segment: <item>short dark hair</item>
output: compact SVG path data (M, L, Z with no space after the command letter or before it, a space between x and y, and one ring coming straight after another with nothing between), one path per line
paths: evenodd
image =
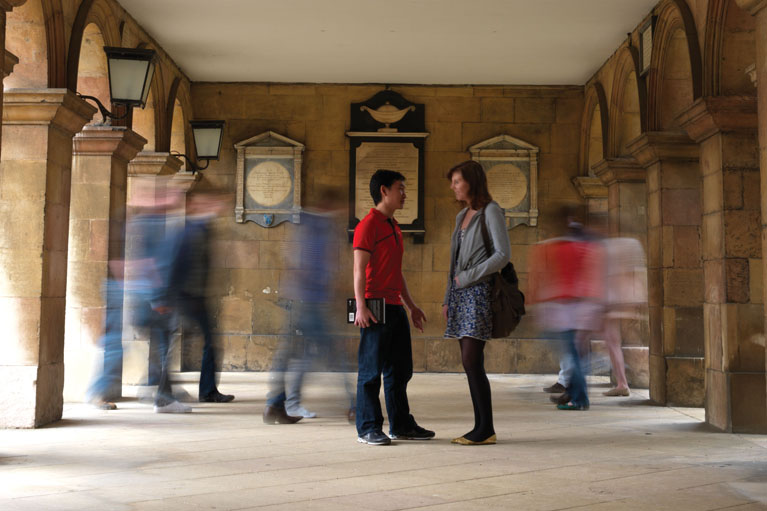
M379 169L372 175L370 182L370 193L375 205L378 205L382 199L380 188L382 186L389 188L397 181L405 181L405 176L396 171L383 169Z
M468 206L476 210L481 209L492 201L492 197L489 192L486 175L482 165L473 160L468 160L456 165L449 170L446 177L450 181L454 172L460 172L462 177L469 185L470 202L463 205Z

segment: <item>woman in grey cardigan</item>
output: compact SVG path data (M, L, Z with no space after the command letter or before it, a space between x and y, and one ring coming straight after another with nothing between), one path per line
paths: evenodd
M455 228L451 240L451 261L446 292L443 303L443 315L447 323L445 338L459 338L463 366L467 376L474 410L475 422L474 429L460 437L453 439L453 443L468 445L495 444L496 437L493 425L490 384L484 369L484 344L491 339L492 327L492 317L490 291L492 275L504 267L510 258L510 245L503 211L489 194L485 173L480 164L474 161L466 161L452 168L447 174L456 199L465 206L457 215ZM492 242L492 252L488 253L483 238L481 222L485 223Z

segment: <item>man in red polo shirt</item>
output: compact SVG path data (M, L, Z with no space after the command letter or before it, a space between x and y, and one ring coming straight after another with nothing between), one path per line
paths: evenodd
M434 437L435 433L418 426L409 409L407 394L407 385L412 376L413 368L410 331L407 314L402 304L408 307L415 327L422 331L425 314L412 300L402 273L403 239L401 231L393 217L396 210L403 208L406 197L403 174L390 170L377 170L371 178L370 191L375 205L356 227L354 235L354 286L357 309L355 324L362 329L358 360L357 404L356 421L359 442L374 445L389 445L392 439L426 440ZM385 302L385 323L378 323L366 305L365 298L383 298ZM383 433L383 417L379 397L382 373L384 381L384 392L389 424L389 436Z

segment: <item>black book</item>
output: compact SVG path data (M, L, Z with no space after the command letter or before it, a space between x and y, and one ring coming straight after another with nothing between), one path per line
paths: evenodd
M384 324L386 320L385 315L385 298L370 298L365 300L368 307L379 324ZM354 323L357 310L355 298L349 298L347 301L347 323L350 324Z

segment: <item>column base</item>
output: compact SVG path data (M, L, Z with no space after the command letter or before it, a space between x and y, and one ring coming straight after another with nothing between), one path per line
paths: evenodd
M0 388L5 389L0 395L0 408L3 412L0 416L0 428L36 428L60 420L62 416L63 406L63 399L61 391L63 387L64 373L64 367L62 363L39 366L0 366Z
M765 373L749 372L728 373L708 369L707 374L708 387L706 397L706 422L715 428L725 432L740 433L763 434L767 433L767 378Z
M667 366L666 381L666 389L667 405L687 407L703 407L705 403L705 365L703 357L666 357Z

